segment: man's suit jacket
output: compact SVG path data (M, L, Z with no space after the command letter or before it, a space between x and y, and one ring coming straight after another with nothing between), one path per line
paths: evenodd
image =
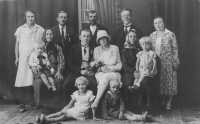
M55 38L54 40L56 44L57 44L62 48L64 57L65 59L65 64L64 75L67 75L69 71L67 70L69 70L66 62L67 60L69 51L71 47L72 46L78 43L77 37L75 33L75 30L70 27L66 26L66 33L65 46L63 46L62 39L59 27L58 25L52 28L54 32L54 38Z
M97 33L99 30L106 30L108 32L106 27L97 23L97 25L96 23L97 28L93 36L92 37L91 42L90 40L90 45L95 48L96 47L100 44L98 44L96 43ZM82 29L89 29L90 31L90 24L89 24Z
M67 64L70 70L70 73L80 74L82 61L82 50L80 42L79 44L75 45L71 47L68 55ZM93 48L89 46L89 61L87 62L90 62L92 60L93 56Z
M78 42L77 37L75 33L75 30L70 27L66 26L66 33L65 46L63 46L62 39L59 27L58 25L52 28L54 31L55 37L54 35L55 39L55 43L59 45L59 47L60 45L62 49L65 57L67 57L67 55L71 46L77 44Z
M112 43L114 45L118 46L120 53L123 48L125 41L126 34L125 34L124 30L124 26L122 26L118 28L114 31L111 41L112 40L111 44ZM139 29L136 27L132 25L131 26L130 30L133 29L135 29L137 34L138 39L139 39L143 36L143 32Z

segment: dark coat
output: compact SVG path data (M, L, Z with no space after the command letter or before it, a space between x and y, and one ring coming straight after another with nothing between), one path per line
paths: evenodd
M62 41L61 33L60 32L58 24L57 26L56 26L52 28L54 32L55 36L54 35L55 39L56 40L54 40L56 44L58 44L62 49L65 57L67 57L67 55L69 51L70 47L78 43L77 37L75 33L75 30L70 27L66 26L66 35L65 46L63 46Z
M138 53L139 49L133 49L123 48L121 53L122 65L124 74L125 73L133 74L136 69L136 63L137 59L136 54Z
M116 94L112 94L109 90L105 95L102 102L102 114L105 119L109 117L113 117L118 118L120 111L125 111L125 108L124 103L122 99L121 93L120 92Z
M96 26L97 24L97 28L93 36L92 37L91 42L90 40L90 45L95 48L96 47L100 44L98 44L96 43L97 33L99 30L106 30L108 32L106 27L97 23ZM90 31L90 24L89 24L82 29L89 29Z
M82 50L80 42L79 44L75 45L71 47L68 55L67 63L69 70L70 68L71 73L80 74L82 61ZM89 62L92 60L93 56L93 48L91 47L89 47Z
M112 36L112 42L110 42L114 45L118 46L119 50L120 51L121 51L124 45L125 41L126 34L125 34L124 30L124 26L120 26L122 27L117 28L114 32ZM143 32L138 28L132 25L131 26L130 30L131 29L135 29L137 34L137 36L139 39L143 36Z

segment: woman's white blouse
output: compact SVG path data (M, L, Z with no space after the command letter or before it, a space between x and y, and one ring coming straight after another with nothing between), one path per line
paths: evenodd
M158 38L156 38L156 42L154 48L155 46L155 52L159 57L160 55L161 43L162 37Z

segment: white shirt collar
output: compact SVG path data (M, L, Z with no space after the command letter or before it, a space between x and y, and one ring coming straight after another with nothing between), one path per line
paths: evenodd
M131 23L130 23L126 25L124 23L124 26L131 26L133 24Z
M59 23L59 27L61 30L63 26L64 30L66 27L66 25L62 26L60 25Z

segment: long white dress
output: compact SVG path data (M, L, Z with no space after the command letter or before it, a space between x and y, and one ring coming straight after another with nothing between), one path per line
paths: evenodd
M17 37L15 38L19 38L19 62L16 79L15 83L15 87L22 87L31 86L33 83L33 75L30 68L29 69L28 58L33 51L33 43L36 42L41 42L44 30L42 27L36 24L35 23L34 27L30 30L26 23L18 28L17 29L14 35Z
M121 58L120 60L120 55L118 47L114 45L110 45L110 47L108 51L103 51L102 47L100 46L96 47L94 50L94 59L100 61L101 61L108 67L106 68L111 68L117 70L115 71L120 71L122 67ZM97 72L95 75L98 85L98 87L102 85L103 84L109 85L108 84L110 80L118 80L120 83L120 88L122 85L121 80L121 76L119 72L110 72L106 73L102 72Z

